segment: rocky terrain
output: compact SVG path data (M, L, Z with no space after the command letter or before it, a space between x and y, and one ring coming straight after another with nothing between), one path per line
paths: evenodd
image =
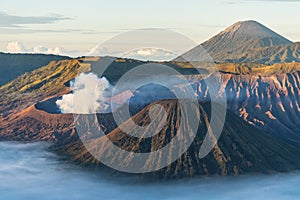
M283 138L293 140L299 141L300 129L299 131L300 113L299 103L300 105L299 91L300 81L299 76L299 72L283 73L279 73L267 76L264 76L256 74L246 74L242 75L233 73L221 73L210 76L213 80L220 81L220 86L218 95L222 95L226 94L228 108L233 111L239 116L249 123ZM197 84L199 98L203 100L209 99L209 95L207 95L208 89L204 81L199 81Z
M155 177L168 178L183 177L201 175L235 175L252 172L261 172L265 173L289 171L299 168L300 160L297 155L300 151L300 149L289 143L257 129L246 122L228 110L223 131L219 140L210 153L204 159L199 159L199 151L207 131L210 115L210 105L206 103L200 103L200 115L196 120L200 122L196 137L187 151L177 160L167 167L155 172L147 174ZM132 152L147 152L156 151L166 146L179 132L181 117L180 110L182 106L191 106L191 104L181 104L176 100L163 100L152 103L141 111L134 115L132 119L139 125L144 126L150 123L150 119L148 113L151 106L158 104L162 105L166 109L167 117L167 122L160 132L150 138L142 139L125 134L119 127L108 133L109 142L103 138L94 139L87 143L88 150L79 142L68 146L59 151L73 158L71 160L90 166L102 166L88 151L92 152L103 159L108 158L112 164L118 164L125 168L130 166L130 160L134 157L127 157L127 166L124 166L121 153L115 155L108 145L111 142L124 150ZM133 135L146 134L138 132L126 122L122 126L126 126ZM147 160L153 159L149 157L143 161L145 170L154 163ZM189 123L193 119L185 118L185 123ZM172 153L171 149L167 154L169 160ZM156 161L158 163L163 161L158 159L164 156L161 154ZM182 146L174 146L172 149L180 148Z

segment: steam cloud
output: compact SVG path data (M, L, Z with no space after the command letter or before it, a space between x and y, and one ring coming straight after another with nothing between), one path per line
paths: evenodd
M105 77L100 78L96 75L92 73L86 74L82 73L71 82L71 87L72 93L64 95L61 100L56 100L56 105L58 106L62 113L72 113L83 114L100 113L104 113L111 112L111 104L114 104L114 108L116 108L130 98L130 94L124 96L120 99L115 99L111 98L113 87Z
M187 85L185 85L184 81L178 78L170 76L166 77L165 75L153 76L141 79L132 80L128 82L123 83L117 87L110 84L108 80L104 77L100 78L94 73L87 73L89 74L82 73L71 82L71 87L72 93L67 94L62 96L62 99L57 100L56 104L62 113L90 114L95 113L106 113L113 112L125 103L129 103L129 99L137 107L146 105L157 100L165 99L192 98L197 96L196 91L190 94L186 90ZM173 90L179 92L180 96L177 97L166 88L173 88ZM145 81L148 84L136 90L135 87L138 85L143 85ZM163 83L165 89L158 85L152 84L151 83Z

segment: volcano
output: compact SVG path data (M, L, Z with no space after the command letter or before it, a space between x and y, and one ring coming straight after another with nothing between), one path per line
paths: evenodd
M250 125L230 111L227 112L225 124L220 138L211 151L205 158L199 159L199 152L209 125L209 119L211 114L209 103L200 103L199 109L201 114L196 119L199 123L197 134L191 145L178 159L168 166L157 171L149 173L148 175L161 178L174 178L190 176L219 174L220 175L233 175L242 174L248 172L263 172L267 173L277 171L283 171L297 169L300 163L299 155L300 151L298 148L278 138L272 136ZM147 126L151 121L149 115L149 111L152 106L159 104L164 107L167 114L167 119L165 124L159 133L149 138L142 138L135 137L132 135L143 135L147 133L140 132L127 122L121 125L131 132L131 136L124 132L118 127L107 134L108 141L102 137L90 141L83 146L80 142L66 146L59 151L68 155L75 161L91 166L102 166L100 162L89 153L90 152L102 158L106 158L114 164L118 164L125 168L131 166L130 162L135 156L128 156L124 166L123 152L115 153L109 149L110 142L124 150L132 152L149 152L157 151L169 144L178 133L182 116L180 110L187 106L195 106L186 103L182 104L177 100L160 100L149 105L132 117L133 121L141 126ZM146 170L154 164L149 156L144 162L143 168ZM163 162L162 158L169 159L161 155L156 162L158 163ZM188 118L182 119L188 123L193 120ZM164 154L170 156L175 153L171 151ZM174 145L174 149L183 147ZM86 146L89 150L87 152Z
M222 63L225 62L253 62L271 64L281 62L299 61L299 46L294 44L294 43L258 22L251 20L247 21L241 21L234 24L224 30L207 41L192 49L174 60L182 60L182 58L189 61L201 61L201 53L204 48L213 59L214 61Z

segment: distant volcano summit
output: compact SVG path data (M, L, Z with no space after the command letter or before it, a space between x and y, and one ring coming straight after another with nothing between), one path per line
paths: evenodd
M283 62L300 61L299 51L300 49L294 47L294 43L263 25L258 22L251 20L247 21L241 21L232 25L202 44L201 45L210 55L216 62L253 62L271 64L279 62ZM193 61L198 61L201 49L203 49L199 45L181 56L186 60Z
M271 40L275 43L274 44L270 44L267 46L274 45L280 45L292 43L292 42L285 38L263 25L258 22L251 20L247 21L241 21L237 22L224 30L210 40L209 41L220 38L230 39L233 41L241 38L244 39L250 38L251 39L255 38L260 39L266 39L266 38Z

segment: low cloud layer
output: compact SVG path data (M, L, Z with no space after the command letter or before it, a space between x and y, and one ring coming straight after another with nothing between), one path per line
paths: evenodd
M87 55L94 56L107 56L107 55L111 56L129 58L147 61L147 60L158 61L162 61L171 60L178 56L176 52L172 52L167 50L156 48L147 48L135 49L127 52L123 52L111 51L109 48L96 46L95 47L88 51Z
M27 52L27 51L22 43L20 43L16 41L11 41L13 42L9 42L7 45L6 49L8 52L17 53L23 53Z
M9 42L6 47L6 51L12 53L39 53L46 54L63 55L72 56L74 57L79 56L79 51L76 50L68 51L63 48L59 47L49 48L51 47L45 47L40 45L29 49L25 48L25 46L21 43L17 41L11 41L13 42Z
M166 50L154 48L142 48L144 49L139 49L128 52L122 55L122 57L135 58L133 59L144 60L149 60L160 61L171 60L178 56L174 53Z

